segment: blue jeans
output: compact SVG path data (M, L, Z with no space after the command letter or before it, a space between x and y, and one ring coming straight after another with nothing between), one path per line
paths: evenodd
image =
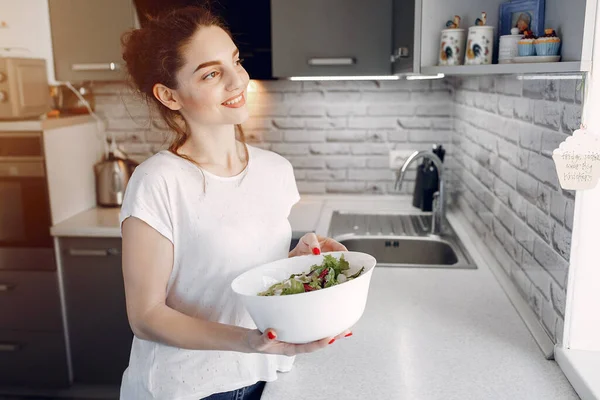
M214 394L201 400L260 400L265 385L265 381L259 381L253 385L245 387L235 390L227 392Z

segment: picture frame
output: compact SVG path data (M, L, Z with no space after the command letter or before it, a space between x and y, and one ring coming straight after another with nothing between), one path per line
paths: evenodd
M513 0L500 5L499 14L499 26L498 35L510 35L511 28L515 27L519 27L520 33L522 33L523 28L531 30L537 36L544 34L545 4L545 0Z

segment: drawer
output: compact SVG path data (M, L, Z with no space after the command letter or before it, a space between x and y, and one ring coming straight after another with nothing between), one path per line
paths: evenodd
M44 331L54 331L59 332L63 331L61 315L61 310L57 276L56 271L0 271L0 329Z
M69 383L67 361L63 333L43 332L13 331L0 330L0 380L0 386L54 387L67 387Z
M62 237L60 239L60 246L63 257L67 256L84 257L91 257L102 258L102 256L120 256L122 244L122 238L98 238Z

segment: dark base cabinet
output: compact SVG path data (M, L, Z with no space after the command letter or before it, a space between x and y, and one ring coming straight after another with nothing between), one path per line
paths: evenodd
M0 270L0 330L63 332L63 325L57 276L56 271L10 271Z
M63 332L5 331L0 331L0 386L19 386L53 388L63 388L69 385L66 353Z
M122 375L128 364L133 335L127 319L123 278L121 264L121 238L61 238L60 243L68 328L73 372L73 380L75 384L120 384Z
M68 367L64 334L61 316L58 283L56 271L8 270L0 270L0 387L61 388L69 386Z

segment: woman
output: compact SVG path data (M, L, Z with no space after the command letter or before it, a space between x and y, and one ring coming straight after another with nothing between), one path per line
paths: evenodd
M303 345L295 345L278 341L274 329L259 332L229 286L234 277L254 266L282 258L325 251L346 250L338 241L306 234L288 255L291 231L287 218L291 208L299 199L291 164L278 154L246 145L240 130L240 140L236 140L235 126L248 118L245 102L249 78L241 63L238 50L221 22L206 10L199 8L185 8L173 12L125 35L123 56L133 82L141 94L156 107L176 137L168 150L157 153L137 167L128 185L120 216L123 241L123 266L128 316L134 335L129 365L123 376L121 398L126 400L149 399L179 400L260 398L265 381L275 381L278 371L290 371L294 355L318 350L351 333L346 331L337 336Z

